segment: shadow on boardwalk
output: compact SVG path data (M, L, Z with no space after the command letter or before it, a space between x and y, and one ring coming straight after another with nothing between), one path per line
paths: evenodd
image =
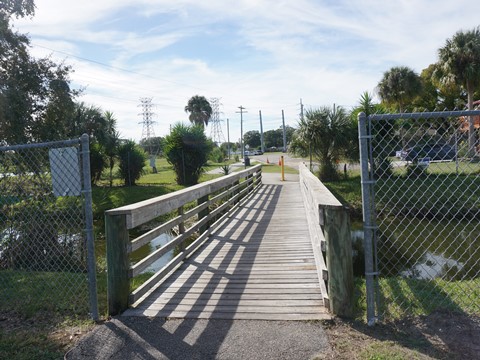
M221 227L217 232L218 240L206 244L207 252L194 255L186 266L190 271L176 274L165 282L170 285L182 277L184 281L171 292L167 286L159 289L160 296L168 295L162 301L152 300L142 309L130 309L127 313L160 316L156 318L141 316L120 316L98 327L66 355L66 359L310 359L330 351L321 322L242 320L231 320L239 313L247 313L248 318L255 318L250 308L241 310L244 299L241 295L247 290L254 290L249 296L261 297L275 296L275 289L265 292L261 284L252 288L245 281L230 281L238 275L243 279L259 276L254 260L258 255L275 207L283 189L278 185L266 185L255 204L249 203L235 216L236 221ZM267 244L268 252L264 258L267 262L260 266L270 267L268 258L276 256ZM276 311L276 319L282 319L282 305ZM191 288L202 276L204 280L197 288ZM194 317L208 317L221 317L221 319L194 319ZM240 243L228 242L232 237L240 239ZM244 239L252 243L246 252ZM288 285L279 283L276 287L280 289ZM171 317L185 317L188 319L168 319ZM156 307L144 311L156 303ZM292 298L299 294L291 293ZM263 217L262 226L258 225ZM283 264L276 264L280 269ZM236 255L240 248L240 256ZM219 288L224 290L215 292Z
M325 333L320 322L270 321L222 320L196 320L190 319L174 320L140 317L118 317L98 327L66 355L65 359L195 359L269 359L284 360L312 359L330 351Z

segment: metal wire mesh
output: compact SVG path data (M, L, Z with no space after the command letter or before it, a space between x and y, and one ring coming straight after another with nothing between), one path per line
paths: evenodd
M80 139L70 141L41 144L5 147L0 148L0 283L1 295L0 300L2 310L37 311L44 309L58 311L89 312L89 304L88 257L86 236L85 205L82 183L82 164Z
M364 196L371 196L371 213L367 210L366 242L372 241L371 268L375 298L371 294L367 300L378 316L385 319L396 318L406 315L428 314L437 309L445 309L480 314L480 148L477 141L480 116L478 112L455 112L384 115L376 115L366 118L367 135L362 141L368 141L368 159L368 179L362 178L364 185ZM470 137L469 121L475 124L474 138Z

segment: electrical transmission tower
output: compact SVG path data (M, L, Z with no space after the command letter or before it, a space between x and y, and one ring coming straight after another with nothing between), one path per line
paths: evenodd
M153 126L156 122L153 119L154 114L152 110L154 104L152 104L152 98L140 98L140 106L143 112L138 115L142 115L143 119L139 124L142 124L142 132L141 141L144 145L145 151L149 153L150 157L150 165L152 168L152 170L155 174L157 171L155 163L157 152L153 143L149 140L155 137Z
M152 98L140 98L141 105L139 105L142 109L142 113L138 114L143 116L143 121L139 122L139 124L143 124L141 140L147 140L155 136L153 126L156 122L153 119L154 114L152 110L154 104L152 104Z
M225 138L223 134L222 127L222 120L220 120L220 107L221 103L219 98L211 98L209 100L212 110L211 116L209 120L209 124L211 124L211 137L213 141L219 145L224 142L225 142Z

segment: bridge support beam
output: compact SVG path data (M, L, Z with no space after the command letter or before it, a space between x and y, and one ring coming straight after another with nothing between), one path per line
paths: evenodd
M327 249L326 250L326 260L328 272L328 290L330 311L334 314L344 317L351 317L353 314L353 294L354 290L353 279L352 250L352 246L350 230L350 221L348 211L342 206L319 205L319 213L323 221L323 226Z

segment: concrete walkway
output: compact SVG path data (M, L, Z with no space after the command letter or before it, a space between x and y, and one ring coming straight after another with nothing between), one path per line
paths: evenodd
M85 337L71 350L65 355L65 359L109 359L113 360L144 359L154 359L205 360L211 359L246 360L266 359L285 360L322 359L330 350L325 332L320 322L270 321L230 320L190 320L129 317L119 316L98 327Z

